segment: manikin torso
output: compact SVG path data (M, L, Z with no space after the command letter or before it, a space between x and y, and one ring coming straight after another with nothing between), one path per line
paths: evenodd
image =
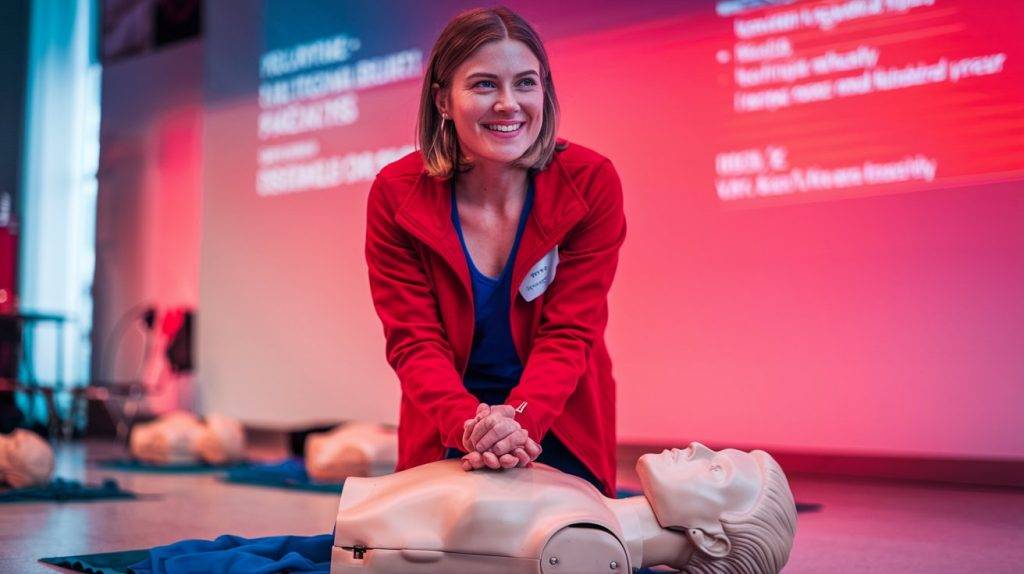
M360 572L491 572L495 573L586 572L628 572L641 565L640 527L634 507L646 499L630 502L607 499L587 482L540 464L498 472L478 471L466 473L456 459L429 464L388 476L369 479L351 478L346 482L339 505L331 573Z
M331 564L331 573L393 573L592 574L600 572L631 572L631 568L664 565L678 569L697 568L701 571L777 574L787 563L796 530L796 507L783 470L766 451L712 450L695 441L683 449L674 448L640 456L636 467L644 495L621 500L606 498L587 482L540 464L500 471L480 470L465 472L458 460L438 461L382 477L350 479L344 487L339 507Z

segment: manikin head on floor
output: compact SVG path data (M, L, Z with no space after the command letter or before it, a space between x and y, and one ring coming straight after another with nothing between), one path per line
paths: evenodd
M796 515L795 504L784 473L774 459L764 451L745 452L733 449L714 451L695 441L688 448L666 450L659 454L647 454L638 459L637 470L646 496L662 528L684 532L697 550L686 564L670 565L688 572L726 572L745 573L778 572L787 561L795 533Z
M14 488L22 488L47 484L51 479L54 469L54 454L49 444L38 435L33 432L22 429L17 429L9 434L0 434L0 484L5 484Z
M223 464L244 459L246 445L244 431L240 422L217 414L210 414L203 422L193 413L177 411L163 415L154 421L136 425L131 432L129 446L134 458L152 464L190 464L201 460L210 464Z
M310 434L305 441L305 455L307 472L313 480L326 482L343 480L350 476L368 476L393 471L397 460L398 442L396 429L380 424L353 421L340 426L328 432Z

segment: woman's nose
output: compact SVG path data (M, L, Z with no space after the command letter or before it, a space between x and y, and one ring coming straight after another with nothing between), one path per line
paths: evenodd
M494 106L495 112L510 113L514 113L519 111L520 107L513 93L509 90L503 90Z

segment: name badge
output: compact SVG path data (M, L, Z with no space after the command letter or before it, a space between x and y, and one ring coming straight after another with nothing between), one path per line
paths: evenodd
M557 245L545 255L535 264L530 269L519 287L519 291L522 296L527 302L531 302L545 292L554 279L557 265L559 261L558 254L558 247Z

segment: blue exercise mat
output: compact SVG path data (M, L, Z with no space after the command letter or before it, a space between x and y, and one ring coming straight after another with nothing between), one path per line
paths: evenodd
M0 503L62 502L80 502L119 499L136 499L137 495L133 492L122 489L116 480L108 478L98 485L92 484L84 484L78 481L56 478L47 485L34 487L14 489L0 489Z
M147 560L151 552L147 549L73 556L43 558L39 561L78 572L82 572L90 574L134 574L130 568L134 564Z
M313 536L282 536L248 539L231 535L220 536L215 540L187 540L149 550L136 550L114 553L46 558L41 561L74 570L94 574L273 574L282 572L310 574L329 574L333 535L328 534ZM652 570L644 569L636 574L655 574Z
M222 480L233 483L267 487L316 492L338 495L342 491L343 482L332 483L315 482L309 478L302 458L289 458L279 462L263 464L257 464L242 468L229 470Z
M222 465L212 465L204 463L192 463L159 465L128 458L117 458L104 460L94 461L97 466L108 469L131 472L164 473L179 473L183 474L196 473L212 473L247 467L251 462L241 462Z

